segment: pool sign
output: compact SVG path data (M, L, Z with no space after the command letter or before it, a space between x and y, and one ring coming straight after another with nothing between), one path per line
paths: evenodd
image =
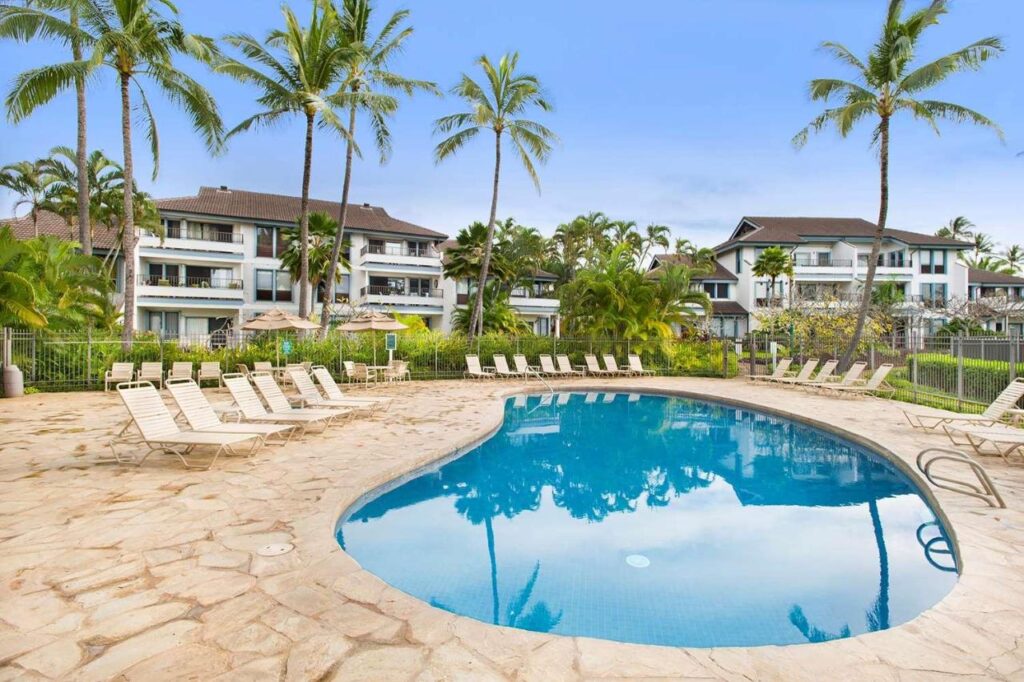
M287 356L291 353L292 349L292 344L290 340L284 340L281 345L281 350L283 354Z
M385 337L385 349L389 351L393 351L397 349L397 334L392 332L388 332Z

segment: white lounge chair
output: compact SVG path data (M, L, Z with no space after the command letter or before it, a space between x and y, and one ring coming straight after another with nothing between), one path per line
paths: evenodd
M525 376L538 376L542 373L539 367L529 365L526 356L522 354L515 354L513 357L513 361L517 372Z
M193 379L193 362L173 362L171 369L167 370L165 377L165 381L171 379L182 379L184 378Z
M249 378L239 373L223 375L224 382L240 411L243 419L250 422L261 423L292 424L300 428L300 435L304 435L308 427L313 424L321 424L322 430L326 429L329 423L329 419L325 419L323 413L309 414L304 412L296 413L293 409L283 413L268 412L253 388Z
M904 410L903 414L913 428L918 428L928 431L936 431L946 424L953 424L957 423L990 426L999 422L1008 415L1019 416L1023 413L1015 408L1016 404L1024 395L1024 378L1018 378L1013 380L987 408L979 415L956 415L952 416L932 415L925 415Z
M572 373L567 373L556 367L552 358L550 355L543 354L539 356L540 368L541 373L553 377L561 377L572 376Z
M838 384L824 385L819 388L824 392L836 395L860 395L878 393L886 393L891 395L896 389L885 381L888 375L893 370L893 365L888 362L879 366L872 374L869 380L865 382L848 384Z
M502 354L495 354L493 357L496 376L500 378L522 378L527 376L520 372L511 370L508 364L506 357Z
M267 404L271 412L279 414L305 414L323 417L328 425L333 424L335 419L352 415L354 411L349 408L293 408L288 398L274 379L272 375L265 373L253 373L251 377L254 385Z
M781 358L772 373L767 375L752 375L748 376L748 379L754 381L768 381L785 377L792 363L792 358Z
M801 384L801 387L814 390L831 386L851 385L858 381L861 375L867 366L867 362L859 361L852 364L842 378L837 378L829 374L824 380L817 379Z
M1024 430L1006 426L997 425L985 427L960 424L944 424L943 428L953 444L970 446L979 455L999 455L1007 464L1011 463L1010 456L1016 453L1019 458L1024 458L1022 451L1024 447Z
M814 380L812 376L819 363L819 359L809 359L803 366L798 374L794 377L784 377L772 380L771 383L786 385L799 384ZM834 368L837 362L831 361L836 363L832 367Z
M589 374L608 376L615 374L609 370L601 368L595 355L591 354L585 354L584 358L588 375Z
M299 394L299 401L303 407L341 407L368 414L373 412L379 406L378 402L353 398L344 398L336 399L324 398L303 367L289 368L288 373L292 383L295 387Z
M785 385L803 386L812 385L821 385L826 383L831 380L835 369L838 365L838 360L829 360L822 365L818 372L813 378L806 381L788 380L785 377L777 382Z
M268 372L273 372L274 370L273 363L268 361L255 361L253 364L253 371Z
M335 401L346 400L357 401L363 403L372 403L385 410L391 406L393 398L388 396L368 395L356 397L349 394L344 393L326 367L322 365L313 365L312 372L314 377L326 394L328 399Z
M640 356L636 354L629 354L628 357L629 370L635 375L641 376L646 375L656 375L655 370L649 370L644 368Z
M585 376L585 372L582 370L574 368L568 356L564 354L560 354L555 357L558 364L559 371L566 376Z
M294 426L284 425L251 423L247 424L235 422L227 423L221 421L213 407L209 402L196 382L191 379L169 379L166 384L167 389L191 428L195 431L237 434L241 433L258 434L265 445L269 437L275 436L281 439L277 444L283 445L289 441L294 431Z
M140 368L136 373L136 381L140 382L145 381L154 383L158 386L162 387L164 379L162 365L160 362L142 362Z
M611 374L619 376L628 376L633 374L632 370L618 367L617 361L613 355L604 353L603 358L606 370Z
M107 370L104 377L104 392L108 391L110 383L116 386L121 383L130 382L133 380L134 371L134 363L130 362L115 362L110 370Z
M495 379L496 375L493 368L489 367L482 367L478 355L465 355L467 369L464 373L464 378L481 379Z
M201 386L204 381L216 381L219 387L223 386L222 379L222 370L219 362L213 361L201 362L197 379L197 383Z
M354 363L353 368L352 383L361 384L365 387L368 387L371 381L377 383L377 370L364 363Z
M260 435L255 433L240 433L236 434L190 431L181 431L159 394L151 382L126 382L118 385L117 390L141 436L142 442L148 449L141 457L124 457L117 452L116 445L123 441L117 436L109 445L117 462L141 465L153 452L163 452L175 455L186 468L210 469L222 453L235 454L232 446L252 440L252 446L247 454L252 455L262 442ZM213 459L205 466L194 464L187 458L196 448L205 446L215 448Z

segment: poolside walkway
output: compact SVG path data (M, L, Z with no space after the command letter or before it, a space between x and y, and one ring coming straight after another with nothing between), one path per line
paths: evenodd
M125 414L116 396L91 393L37 395L0 402L0 679L434 680L648 678L753 680L815 680L1024 679L1024 468L985 460L1010 509L992 510L979 501L939 490L935 495L959 540L964 570L959 583L945 600L913 621L890 630L822 644L744 649L675 649L533 633L491 626L437 610L384 584L338 548L332 530L341 511L365 491L469 443L496 426L502 415L500 395L522 387L522 383L415 382L386 389L398 397L390 412L283 447L267 448L253 460L223 459L210 471L184 471L173 458L154 456L140 468L94 463ZM586 382L585 386L686 391L762 405L848 430L863 439L883 443L907 463L923 447L946 444L944 437L915 433L903 422L899 404L875 400L842 400L732 380L652 378ZM276 557L262 557L257 550L273 543L291 543L295 550Z

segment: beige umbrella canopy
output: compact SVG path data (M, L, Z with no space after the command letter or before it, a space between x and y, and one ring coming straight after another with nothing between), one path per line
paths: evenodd
M319 329L318 324L289 313L279 308L275 308L242 325L240 329L254 331L308 330Z
M407 325L403 324L387 314L375 311L366 311L355 316L345 323L337 327L340 331L351 332L376 331L397 331L407 329Z
M375 311L366 311L356 315L347 322L337 327L340 331L353 332L399 331L408 328L408 326L383 313ZM377 365L376 338L373 345L373 363Z

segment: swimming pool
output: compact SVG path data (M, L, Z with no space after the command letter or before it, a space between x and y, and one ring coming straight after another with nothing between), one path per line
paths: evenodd
M562 394L509 398L500 430L461 456L358 501L338 523L337 540L365 568L396 587L442 609L490 623L537 631L650 644L702 647L818 642L891 627L909 620L939 601L956 584L956 566L944 529L910 480L885 458L827 432L780 417L702 400L634 394Z

